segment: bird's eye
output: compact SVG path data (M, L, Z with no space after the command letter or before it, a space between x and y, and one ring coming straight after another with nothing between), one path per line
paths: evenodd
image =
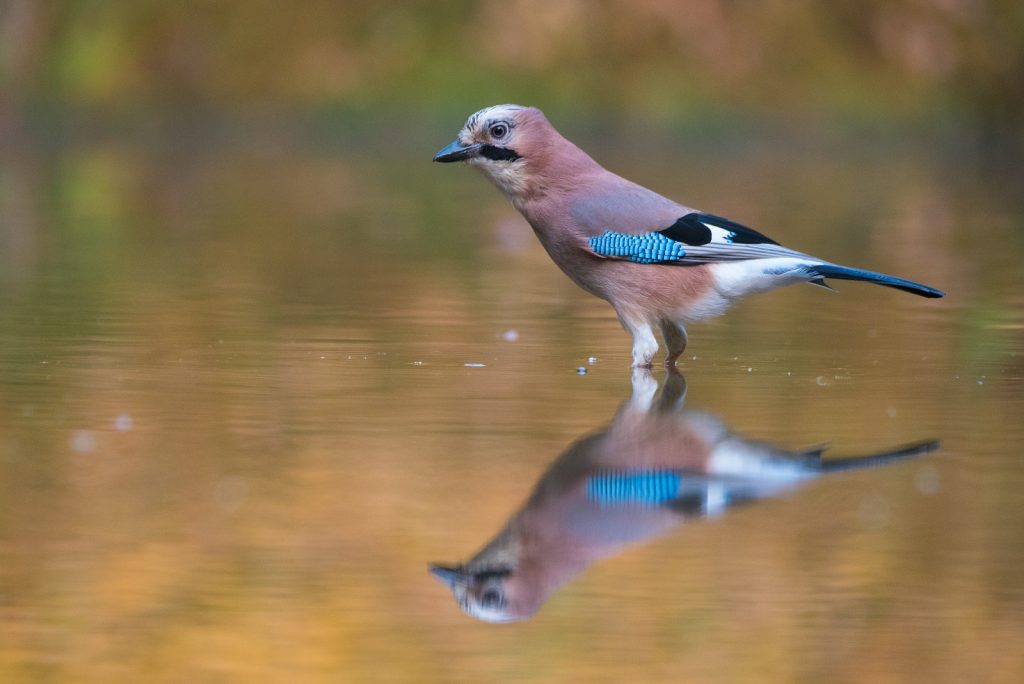
M483 607L488 608L495 608L500 606L503 601L501 592L495 589L487 589L480 597L480 602Z
M492 125L489 129L490 135L496 139L500 139L505 137L508 133L509 129L507 125L502 123L497 123Z

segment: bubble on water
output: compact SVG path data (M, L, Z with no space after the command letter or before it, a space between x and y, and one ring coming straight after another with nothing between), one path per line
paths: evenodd
M97 446L97 441L95 435L90 431L84 430L80 430L73 433L70 441L70 445L73 450L78 453L90 453L94 452Z
M593 364L597 363L598 359L596 356L589 356L587 360L589 364L593 365Z
M519 335L518 330L510 329L505 331L502 335L502 339L507 342L515 342L519 339Z
M822 386L827 386L830 384L829 379L822 375L816 376L816 381L817 385Z
M753 367L748 367L747 370L748 373L751 373L753 369L751 368Z
M7 439L0 441L0 462L14 463L21 458L21 448L18 442L12 439Z
M481 368L486 367L486 364L480 363L463 363L464 367L471 368Z
M412 362L412 365L417 366L421 366L425 365L423 361L419 360L416 360Z
M893 406L886 407L886 415L890 418L896 418L898 413L897 409Z
M115 429L121 432L130 431L133 427L134 422L132 417L128 414L122 414L115 417L114 424Z
M940 474L934 466L930 465L925 465L920 467L915 475L914 480L915 487L921 494L928 495L933 495L941 491L942 486Z
M587 369L585 367L581 366L576 369L577 374L581 375L585 375L587 373Z
M888 525L890 514L890 508L887 500L880 495L873 495L864 499L861 503L859 510L859 518L864 529L871 530L880 530Z
M245 478L237 475L230 475L220 479L215 486L214 499L222 511L229 513L236 512L244 503L249 491L249 485Z

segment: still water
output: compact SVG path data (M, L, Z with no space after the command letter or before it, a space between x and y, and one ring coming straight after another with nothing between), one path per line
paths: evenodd
M700 139L567 131L616 171L696 206L729 216L805 252L926 282L948 292L944 300L926 300L866 284L838 283L839 295L803 286L749 298L721 319L692 326L681 376L631 374L628 339L608 307L577 290L553 267L517 214L476 173L428 163L451 126L410 133L401 145L374 128L318 143L174 132L170 141L109 136L16 148L0 171L0 681L396 681L1019 682L1024 676L1024 218L1006 173L888 146L766 144L747 132L723 147ZM429 564L454 569L522 519L562 535L555 544L531 546L535 566L552 567L525 619L498 626L467 616ZM942 447L875 467L794 477L827 444L822 462L934 441ZM748 456L740 471L710 473L696 448L719 440ZM530 511L537 495L587 535L583 541Z

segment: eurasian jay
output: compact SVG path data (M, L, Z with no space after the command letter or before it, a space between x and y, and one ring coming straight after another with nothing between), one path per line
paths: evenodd
M595 562L663 534L682 522L720 515L733 506L775 496L828 473L879 465L934 450L939 443L926 441L873 455L821 460L822 447L795 453L731 433L716 416L682 409L685 381L673 368L656 400L657 383L648 369L636 369L633 376L633 393L609 426L570 445L539 480L525 505L508 520L501 531L466 563L454 566L433 564L430 572L450 587L458 604L467 614L487 622L507 622L531 617L549 596Z
M672 365L685 349L687 336L684 324L718 315L743 296L803 281L828 288L825 278L868 281L927 297L943 297L939 290L901 278L831 263L784 247L762 234L725 218L691 209L608 171L554 129L539 109L514 105L496 105L471 115L454 141L435 154L436 163L464 161L489 177L528 221L551 258L581 288L609 302L633 339L632 358L633 367L650 367L659 346L653 329L660 328L667 347L666 365Z

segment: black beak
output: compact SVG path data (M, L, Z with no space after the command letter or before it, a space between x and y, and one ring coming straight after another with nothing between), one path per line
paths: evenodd
M464 579L464 574L460 569L447 567L435 564L430 564L430 573L446 584L451 588Z
M448 163L466 160L477 155L480 148L479 144L464 146L456 139L437 153L432 160L435 162Z

